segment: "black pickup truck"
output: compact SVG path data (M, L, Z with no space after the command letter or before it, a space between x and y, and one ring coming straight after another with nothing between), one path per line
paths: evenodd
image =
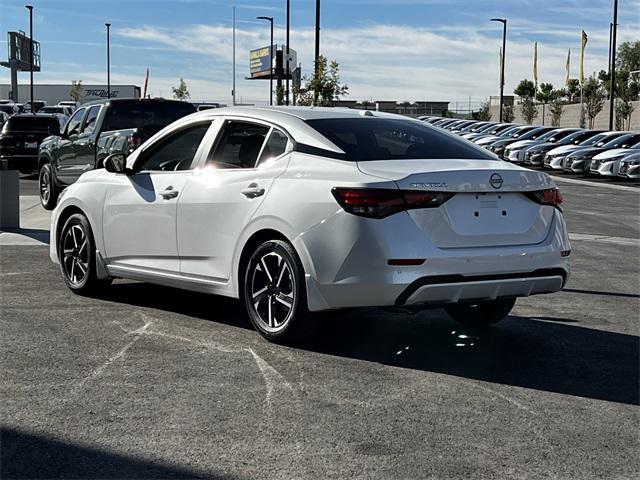
M40 199L44 209L54 209L60 190L75 182L85 171L103 167L102 162L109 154L122 152L128 155L154 134L166 126L183 117L196 111L195 107L190 103L180 101L161 99L123 99L101 100L87 103L77 109L67 123L61 134L48 137L40 145L38 162Z

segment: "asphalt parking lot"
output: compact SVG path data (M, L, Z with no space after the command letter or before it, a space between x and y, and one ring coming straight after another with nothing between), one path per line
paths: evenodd
M2 307L0 478L460 478L638 478L640 438L639 328L640 296L640 192L632 185L557 181L565 197L565 212L573 248L573 273L565 292L519 300L512 316L486 332L463 329L439 309L415 314L368 310L329 316L322 337L294 348L269 344L253 331L236 301L133 282L118 281L99 298L78 297L66 289L41 240L47 216L36 204L24 207L34 219L24 242L0 240L0 283ZM34 180L23 181L23 194L35 194Z

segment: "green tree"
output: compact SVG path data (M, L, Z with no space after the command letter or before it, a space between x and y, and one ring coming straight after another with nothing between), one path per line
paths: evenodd
M507 123L511 123L514 121L515 117L514 110L512 105L503 105L503 122Z
M536 99L543 104L543 111L542 115L543 123L544 125L545 118L545 114L546 106L549 102L553 100L554 89L552 83L540 83L539 89L536 93Z
M576 103L576 99L578 98L580 91L580 86L579 79L575 78L570 78L567 85L566 89L567 91L567 95L569 103Z
M487 121L491 120L490 103L489 99L480 105L480 107L478 111L473 113L474 118L477 120L483 121Z
M631 74L626 70L620 70L616 76L616 103L615 107L616 119L616 125L619 130L630 130L631 116L635 109L632 102L637 99L640 92L640 83L631 78Z
M334 60L329 64L326 58L321 55L318 59L318 61L312 77L305 77L306 84L304 88L297 89L294 93L297 98L297 104L302 105L333 106L340 97L348 94L348 86L341 84L339 73L339 64Z
M520 104L522 116L526 123L531 124L538 115L538 109L535 102L536 88L535 84L531 80L523 79L513 92L521 98Z
M636 41L632 42L624 42L618 47L616 59L616 69L625 70L630 72L633 71L640 70L640 41Z
M171 87L173 95L175 99L184 101L190 99L190 94L188 90L187 86L183 78L180 78L178 87Z
M606 97L606 91L595 75L592 75L584 82L583 89L584 112L588 120L588 127L592 130L596 116L603 110Z
M551 122L552 126L559 127L560 125L564 107L566 103L565 96L566 92L561 89L551 91L552 99L549 104L549 109L551 116Z
M69 94L70 98L79 103L83 103L84 99L82 80L72 80L72 85Z
M523 97L527 97L534 98L536 93L536 88L534 83L527 79L522 79L514 91L514 94Z

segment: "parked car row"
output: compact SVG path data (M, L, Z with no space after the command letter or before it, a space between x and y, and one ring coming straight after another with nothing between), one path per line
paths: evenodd
M602 131L577 128L561 128L545 126L534 126L482 121L454 119L430 116L419 119L458 135L489 150L503 160L526 166L596 177L620 178L636 180L640 178L640 134L635 132L619 131Z

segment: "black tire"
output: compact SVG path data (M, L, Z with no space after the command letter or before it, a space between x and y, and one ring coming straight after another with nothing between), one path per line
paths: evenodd
M472 327L485 327L499 322L508 316L516 301L516 298L504 299L474 303L463 303L444 307L449 316L460 323Z
M298 256L290 244L279 240L270 240L259 245L250 258L244 271L242 289L242 300L252 324L262 336L270 341L280 343L292 343L308 338L314 330L311 316L308 312L304 271Z
M79 213L69 217L60 231L60 235L57 240L58 254L61 272L66 285L76 294L88 294L100 292L111 283L111 279L98 279L96 273L95 243L89 222L85 216Z
M44 209L48 210L52 210L55 208L60 191L56 185L53 176L53 172L50 163L44 163L39 170L38 178L39 194L41 203Z

